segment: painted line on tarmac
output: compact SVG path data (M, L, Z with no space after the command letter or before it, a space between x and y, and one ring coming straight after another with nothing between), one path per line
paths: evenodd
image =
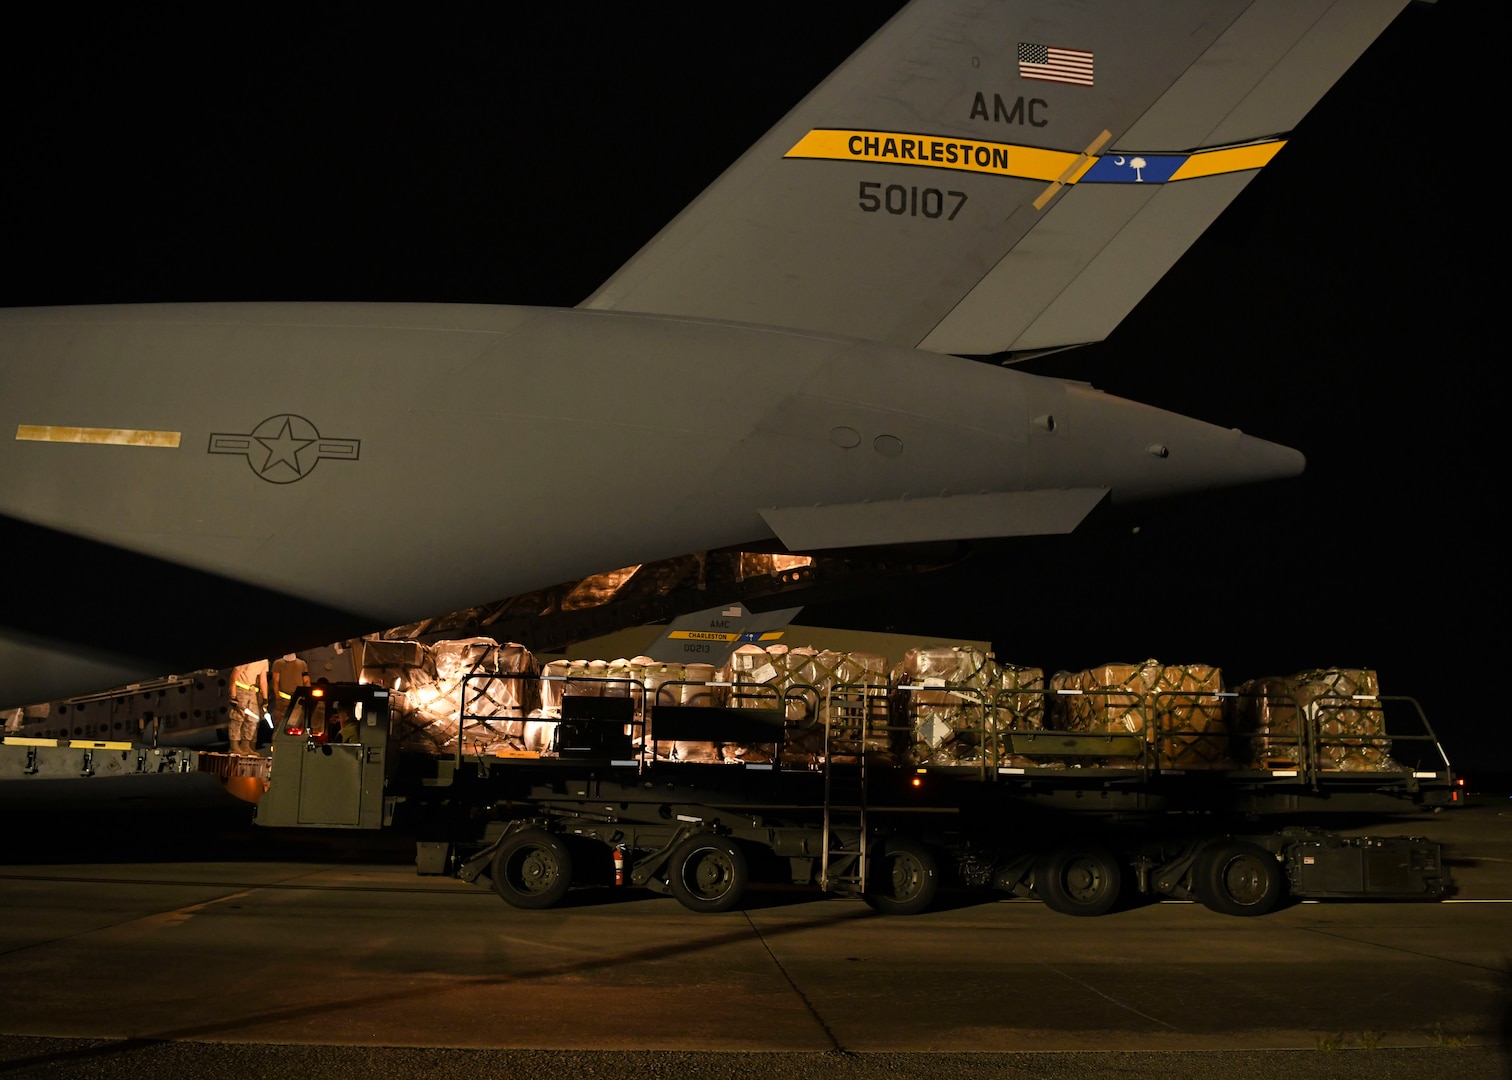
M1512 899L1495 899L1491 898L1481 899L1446 899L1439 902L1446 904L1512 904Z
M1049 964L1041 963L1040 966L1070 981L1079 985L1103 998L1115 1006L1154 1023L1159 1024L1173 1032L1181 1031L1177 1026L1143 1012L1082 980Z
M179 879L137 879L129 878L32 874L0 873L0 881L23 881L117 885L262 889L346 892L405 893L417 894L494 896L493 891L474 888L456 889L445 887L357 885L309 883L304 884L282 881L265 883L238 881L218 881ZM316 870L309 873L319 873L325 870Z

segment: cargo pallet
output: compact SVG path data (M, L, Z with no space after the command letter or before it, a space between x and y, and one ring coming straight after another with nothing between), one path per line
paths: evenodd
M672 895L692 911L719 912L738 906L752 875L861 897L882 913L911 914L928 909L942 880L1039 899L1067 915L1100 915L1132 895L1194 899L1221 913L1258 916L1289 897L1438 899L1451 887L1438 844L1418 836L1343 837L1318 824L1348 816L1400 816L1457 805L1462 791L1421 709L1408 697L1311 703L1294 732L1267 732L1268 765L1244 764L1243 735L1184 732L1150 725L1122 733L1050 730L1024 724L1022 712L980 691L966 691L981 753L970 763L909 764L906 753L913 696L939 686L769 686L711 682L701 698L726 704L676 704L690 684L585 686L601 696L565 693L557 716L502 716L491 708L496 681L540 676L468 676L451 754L405 752L389 689L362 683L301 688L274 733L271 784L257 808L259 825L377 829L405 815L419 832L417 868L488 886L516 908L550 908L575 885L646 889ZM1197 735L1229 741L1206 768L1176 768L1172 764ZM1350 770L1327 767L1341 744L1370 747L1381 767ZM1340 735L1331 708L1381 712L1367 735ZM692 744L723 760L677 760L675 748ZM532 750L521 733L528 722L551 736ZM1169 701L1136 703L1149 715L1173 716ZM794 753L796 737L820 752Z

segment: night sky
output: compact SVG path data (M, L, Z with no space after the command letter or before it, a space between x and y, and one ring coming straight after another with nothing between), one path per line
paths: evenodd
M1488 76L1475 73L1466 47L1495 38L1487 3L1413 4L1300 126L1289 145L1106 342L1029 367L1303 449L1309 472L1293 481L1101 514L1073 536L981 544L962 566L804 612L809 623L994 640L1001 659L1056 669L1143 658L1220 664L1232 679L1332 665L1377 667L1384 691L1422 698L1461 770L1512 769L1512 736L1503 697L1505 578L1496 556L1501 483L1499 348L1490 336L1507 230L1498 192L1483 181L1494 139ZM9 35L0 81L6 107L2 305L215 300L396 300L572 305L583 299L881 23L897 4L828 3L722 8L670 5L520 15L517 6L333 19L251 13L243 23L130 12L60 21Z

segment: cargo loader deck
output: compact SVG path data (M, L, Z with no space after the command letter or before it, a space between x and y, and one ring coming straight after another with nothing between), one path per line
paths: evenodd
M1377 752L1371 769L1328 768L1318 730L1300 730L1281 767L1168 768L1160 739L1037 729L996 731L997 756L969 765L909 765L893 748L907 724L907 687L887 689L889 709L879 724L875 688L819 692L810 686L743 706L663 705L647 694L606 697L563 695L544 750L504 744L484 753L468 741L469 726L501 722L463 710L452 755L405 752L385 687L333 684L302 692L275 733L272 786L258 807L259 824L376 829L406 816L421 835L417 859L420 872L449 872L490 887L519 908L551 907L573 886L640 887L673 894L692 911L720 911L737 905L753 874L863 897L883 912L906 914L926 909L942 880L1036 897L1071 915L1101 914L1132 894L1193 898L1232 914L1261 914L1288 896L1437 898L1450 887L1437 844L1410 836L1342 838L1319 826L1344 816L1394 818L1457 804L1461 792L1430 730L1344 738L1392 748L1394 759ZM794 714L816 754L792 755ZM1385 699L1348 707L1385 709Z

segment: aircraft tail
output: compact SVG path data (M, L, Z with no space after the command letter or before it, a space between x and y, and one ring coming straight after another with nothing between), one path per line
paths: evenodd
M916 0L886 25L580 306L774 325L958 354L1029 353L1103 339L1283 145L1286 134L1399 12L1408 0L1100 0L1076 4L1026 0Z

